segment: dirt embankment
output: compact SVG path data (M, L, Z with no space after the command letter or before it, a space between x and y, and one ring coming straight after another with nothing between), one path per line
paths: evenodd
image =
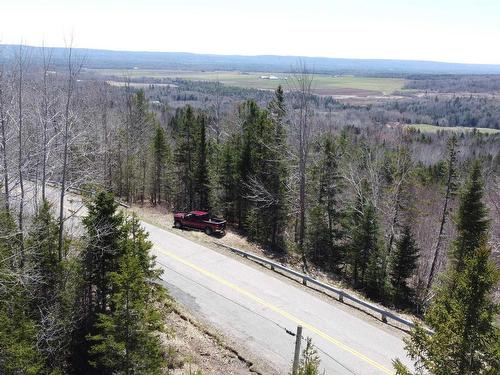
M209 375L232 374L238 375L249 374L262 374L255 366L252 361L246 358L226 343L220 335L198 322L189 313L185 311L179 306L175 306L167 317L166 323L170 330L170 334L166 336L164 341L167 349L168 367L168 374L173 375Z

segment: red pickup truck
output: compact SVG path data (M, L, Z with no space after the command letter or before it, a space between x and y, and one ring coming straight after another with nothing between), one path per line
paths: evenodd
M209 213L204 211L192 211L190 212L174 212L174 224L175 228L179 229L184 228L190 228L202 230L208 235L216 233L224 236L226 228L226 221L222 219L211 217Z

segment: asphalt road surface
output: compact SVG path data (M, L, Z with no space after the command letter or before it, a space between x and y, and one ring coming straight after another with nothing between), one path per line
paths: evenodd
M303 326L303 335L311 337L321 359L321 368L328 374L393 374L392 360L397 357L406 359L400 332L386 327L368 317L364 318L348 309L340 308L334 300L330 302L276 276L200 245L174 233L143 222L143 226L149 233L158 262L165 270L163 277L173 296L193 313L201 317L236 342L242 343L249 351L273 364L277 374L285 374L289 371L293 356L295 338L288 334L285 330L295 331L298 324Z
M272 374L289 374L293 356L295 338L285 331L296 331L297 325L303 325L303 336L311 337L321 359L321 369L327 374L393 374L392 359L399 358L407 363L401 332L345 306L340 306L338 302L321 297L279 276L244 263L191 241L173 232L142 222L143 227L149 232L158 265L165 270L162 277L172 296L195 316L211 325L255 358L259 358L272 365L266 369ZM77 223L85 213L80 197L68 193L65 214L72 216L67 222L68 226L77 227ZM50 189L49 195L57 210L57 189Z

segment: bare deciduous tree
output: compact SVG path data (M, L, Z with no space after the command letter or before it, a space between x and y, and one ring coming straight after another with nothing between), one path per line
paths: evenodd
M434 278L442 244L444 239L444 229L449 213L449 204L455 188L457 149L457 139L454 134L449 140L448 145L447 174L446 189L438 234L434 250L433 259L426 286L426 290L428 291L432 285Z
M306 220L306 172L308 159L311 130L313 110L310 102L312 94L313 75L308 70L304 62L300 62L297 71L292 78L292 84L293 96L296 101L296 105L297 109L293 115L298 144L297 150L298 156L298 172L299 190L298 205L297 240L299 249L301 252L304 265L306 267L306 260L304 250L304 244Z
M61 187L59 205L59 227L58 252L59 260L62 259L64 228L64 207L66 188L66 181L68 166L68 155L70 139L70 129L74 120L71 112L72 108L73 95L74 95L77 78L83 64L83 59L78 60L73 57L73 40L71 39L68 49L67 64L67 72L65 92L66 98L63 119L63 146L61 180Z

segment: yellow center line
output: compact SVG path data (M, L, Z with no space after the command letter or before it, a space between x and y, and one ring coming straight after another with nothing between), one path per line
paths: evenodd
M305 322L284 310L278 307L273 305L252 293L221 277L190 262L167 250L155 245L159 249L161 249L164 254L177 261L218 282L232 289L242 295L266 307L294 323L301 326L310 331L316 334L329 342L346 351L376 368L389 375L393 375L394 372L363 354L325 333L309 323Z

